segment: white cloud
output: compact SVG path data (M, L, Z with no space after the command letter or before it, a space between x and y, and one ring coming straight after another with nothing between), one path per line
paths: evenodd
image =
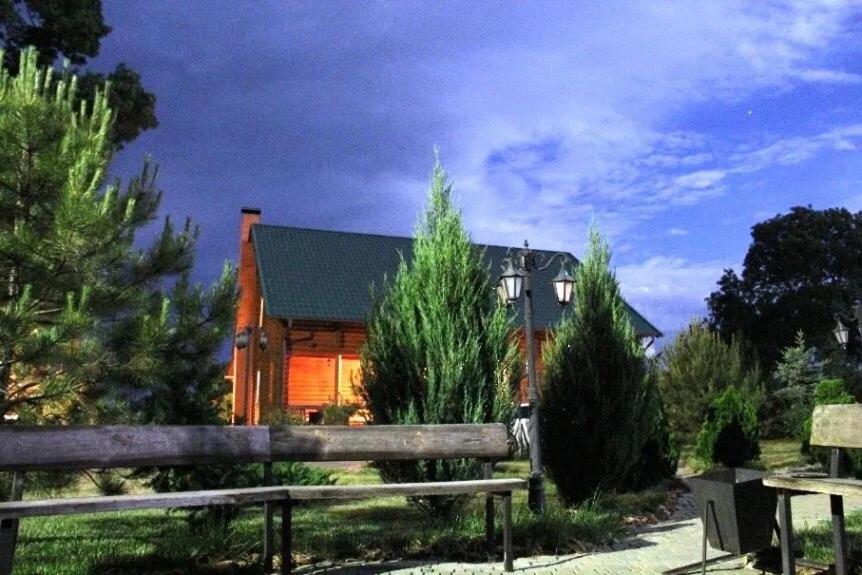
M540 39L532 38L528 48L519 42L477 50L468 64L442 61L439 77L457 76L459 87L441 96L440 105L458 118L451 168L464 194L466 220L479 239L511 243L528 234L538 244L556 248L582 246L589 218L596 217L613 240L640 223L678 206L690 206L727 192L730 178L777 165L795 165L828 150L855 150L858 126L849 126L809 136L715 142L696 132L667 130L668 119L698 103L734 103L761 90L789 90L798 84L810 82L845 85L861 78L834 65L827 56L838 40L846 40L845 31L854 3L805 1L766 4L741 2L653 3L596 8L583 15L588 26L573 26L571 14L548 14Z
M725 170L719 170L714 169L710 170L701 170L676 177L673 183L682 188L688 188L701 190L713 187L724 179L727 174Z
M685 236L689 234L688 230L682 228L676 227L671 227L673 228L668 229L668 235L673 236Z
M705 299L714 289L725 268L731 267L730 263L717 261L693 262L686 259L657 256L638 263L617 267L616 273L624 295L629 302L665 333L670 333L681 329L692 318L705 316L707 311Z

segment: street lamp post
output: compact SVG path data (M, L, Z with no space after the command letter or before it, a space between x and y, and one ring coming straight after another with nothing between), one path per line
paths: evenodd
M855 322L859 333L859 337L862 338L862 301L858 300L855 303L849 316L836 315L836 324L833 333L839 345L843 348L847 348L850 338L850 330L847 324Z
M552 281L555 296L561 307L571 302L574 280L566 267L569 260L568 254L556 253L549 257L544 254L531 250L526 240L522 249L512 256L508 256L502 261L503 272L498 280L497 294L509 304L515 303L524 291L524 305L523 309L527 357L526 362L528 383L530 472L528 483L528 507L537 514L544 511L544 478L541 452L539 395L536 368L536 356L533 326L533 309L532 272L546 270L558 256L561 266L559 272Z

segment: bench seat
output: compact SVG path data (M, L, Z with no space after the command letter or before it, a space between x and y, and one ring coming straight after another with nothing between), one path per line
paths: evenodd
M812 415L810 445L832 449L828 477L819 477L802 474L775 474L763 478L763 484L777 490L782 564L782 575L796 575L796 567L791 498L797 494L819 493L829 495L835 561L834 570L835 575L849 575L850 569L843 500L844 496L862 496L862 480L842 476L842 449L862 449L862 404L816 405Z
M121 510L196 507L215 505L237 505L294 500L354 499L371 497L449 495L489 493L505 493L526 487L526 480L512 478L447 482L409 483L396 484L332 486L279 486L129 495L0 502L0 519L17 519L29 517L107 512Z
M829 478L795 477L791 475L774 475L763 478L763 484L773 488L791 490L791 491L846 496L862 496L862 480L850 478Z
M265 574L273 571L275 551L273 514L279 508L281 516L281 574L291 574L292 509L296 501L396 496L483 495L485 500L485 543L490 558L496 556L495 499L501 502L503 570L513 571L512 514L512 493L527 486L524 479L493 479L493 463L509 458L511 446L506 425L499 423L481 424L370 425L363 427L337 426L115 426L34 426L0 425L0 471L12 471L12 487L8 502L0 502L0 575L12 574L19 520L34 517L148 509L263 504L263 546L261 558ZM24 493L25 475L32 471L165 467L215 464L263 465L262 486L165 493L151 493L114 496L25 500ZM342 461L415 461L475 459L482 464L482 479L443 482L313 486L274 485L273 464L284 461L317 462Z

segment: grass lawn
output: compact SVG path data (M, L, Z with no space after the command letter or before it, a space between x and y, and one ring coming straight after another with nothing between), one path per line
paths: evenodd
M247 508L227 533L214 528L195 532L189 530L184 511L170 512L156 510L22 520L15 575L51 573L70 575L169 572L224 572L225 562L234 563L232 573L261 573L258 560L261 549L261 509ZM449 560L486 561L483 543L483 498L474 498L457 519L445 521L432 521L398 497L300 505L294 512L294 557L300 564L324 560L442 557ZM607 543L622 532L632 516L647 515L670 500L667 488L639 493L599 497L573 510L562 508L553 485L548 483L548 512L539 519L526 510L526 492L515 493L513 506L514 536L518 554L575 552ZM365 468L358 471L335 471L340 484L379 482L375 469ZM498 465L496 477L526 476L528 463L519 461Z
M800 442L794 439L772 439L759 441L761 453L758 459L743 466L769 471L792 467L801 467L810 462L800 453ZM680 463L681 471L686 474L693 474L703 470L703 465L693 458L693 445L686 445L681 450L681 458Z
M832 563L834 559L831 526L831 522L823 521L816 525L805 529L800 529L795 534L803 556L809 559L823 563ZM862 509L846 514L846 526L851 558L858 566L862 560Z

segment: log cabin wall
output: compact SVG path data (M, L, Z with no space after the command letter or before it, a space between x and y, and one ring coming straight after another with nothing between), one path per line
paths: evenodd
M285 345L282 408L310 413L316 411L324 404L360 403L355 388L359 383L359 354L365 339L365 330L362 324L353 323L296 321L285 323Z

